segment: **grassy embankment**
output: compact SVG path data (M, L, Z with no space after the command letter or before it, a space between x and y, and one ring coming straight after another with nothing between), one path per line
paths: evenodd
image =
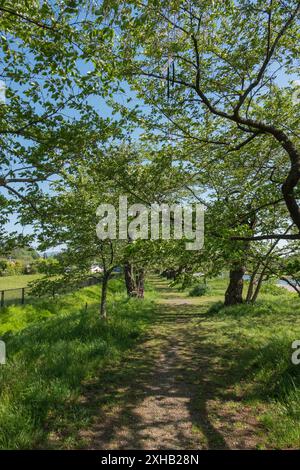
M95 377L101 377L101 384L105 389L105 382L110 377L103 372L107 366L116 366L141 336L150 322L153 313L152 294L143 302L136 299L127 300L123 287L119 280L112 280L109 294L109 303L110 319L105 323L98 318L99 286L90 287L49 301L45 300L23 306L10 306L0 311L0 338L6 342L7 352L7 364L0 367L0 449L24 448L55 447L59 435L60 446L72 448L78 446L77 431L88 424L95 410L81 402L81 396L84 386ZM86 301L89 306L85 312Z

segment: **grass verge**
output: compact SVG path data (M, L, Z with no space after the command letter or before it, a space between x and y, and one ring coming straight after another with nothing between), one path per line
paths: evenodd
M137 299L127 299L121 281L115 279L111 284L109 295L109 308L110 316L107 322L100 321L98 316L99 286L84 289L52 301L40 301L30 305L6 307L0 314L0 337L6 342L7 352L7 364L0 367L0 449L54 448L52 447L74 448L81 444L77 440L78 429L87 426L93 412L81 402L81 393L85 383L100 375L102 370L108 365L113 366L119 363L142 336L147 329L153 314L153 292L142 303ZM105 387L105 379L100 386ZM88 308L84 310L87 302Z
M210 350L215 370L219 367L226 371L218 385L219 395L230 401L230 395L234 389L235 395L241 398L243 403L251 406L257 410L258 416L266 431L264 440L266 448L300 448L300 365L293 364L291 358L293 352L292 345L294 340L300 340L300 300L296 294L292 294L279 287L271 294L262 292L259 300L253 305L244 304L239 306L224 308L221 302L213 303L200 326L210 333L204 337L205 349Z

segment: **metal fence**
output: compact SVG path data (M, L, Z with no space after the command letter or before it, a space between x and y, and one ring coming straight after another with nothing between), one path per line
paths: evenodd
M22 287L24 288L15 288L11 289L3 290L0 291L0 307L3 307L7 305L17 303L24 304L25 302L25 297L27 300L30 296L30 289L26 287Z
M55 296L72 292L79 288L83 288L101 283L101 278L88 278L76 284L66 285L60 288L54 287L48 294L44 294L39 297L33 294L30 287L25 287L0 290L0 308L3 307L14 304L19 304L24 305L26 302L43 297L48 297L50 298Z

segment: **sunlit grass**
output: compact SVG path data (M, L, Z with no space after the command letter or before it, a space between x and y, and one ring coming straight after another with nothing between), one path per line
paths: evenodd
M40 278L41 278L42 274L29 274L27 275L20 275L4 276L0 276L0 290L13 289L22 288L27 286L30 282L35 281Z

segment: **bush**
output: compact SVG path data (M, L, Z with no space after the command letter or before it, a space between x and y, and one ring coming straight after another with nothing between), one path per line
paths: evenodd
M220 310L224 308L224 303L220 301L215 303L209 308L208 313L214 315L212 314L217 314Z
M100 374L99 386L104 389L106 406L115 403L116 397L106 393L112 382L111 367L119 367L118 374L129 374L121 362L152 323L154 316L153 303L146 298L142 303L135 299L128 300L124 287L118 280L112 280L111 285L113 291L115 282L120 287L116 293L109 292L109 317L106 323L100 322L98 310L100 298L99 286L86 288L52 301L46 300L36 301L30 305L5 307L0 317L0 333L7 343L8 359L5 367L0 367L0 449L48 448L53 446L53 435L58 436L57 445L75 448L78 444L78 431L84 427L93 419L95 410L94 404L88 406L82 399L86 384ZM137 371L130 369L130 373L138 373ZM88 309L83 308L88 302Z
M208 289L207 285L203 284L200 284L195 286L190 290L189 295L190 296L202 296L208 293Z
M0 276L4 276L7 268L7 261L5 260L0 260Z
M24 267L23 263L17 260L18 261L12 262L7 262L7 264L4 275L9 276L23 274L24 268Z
M273 282L267 282L263 284L261 288L261 293L268 294L275 296L280 296L284 295L287 291L284 288L277 285Z

